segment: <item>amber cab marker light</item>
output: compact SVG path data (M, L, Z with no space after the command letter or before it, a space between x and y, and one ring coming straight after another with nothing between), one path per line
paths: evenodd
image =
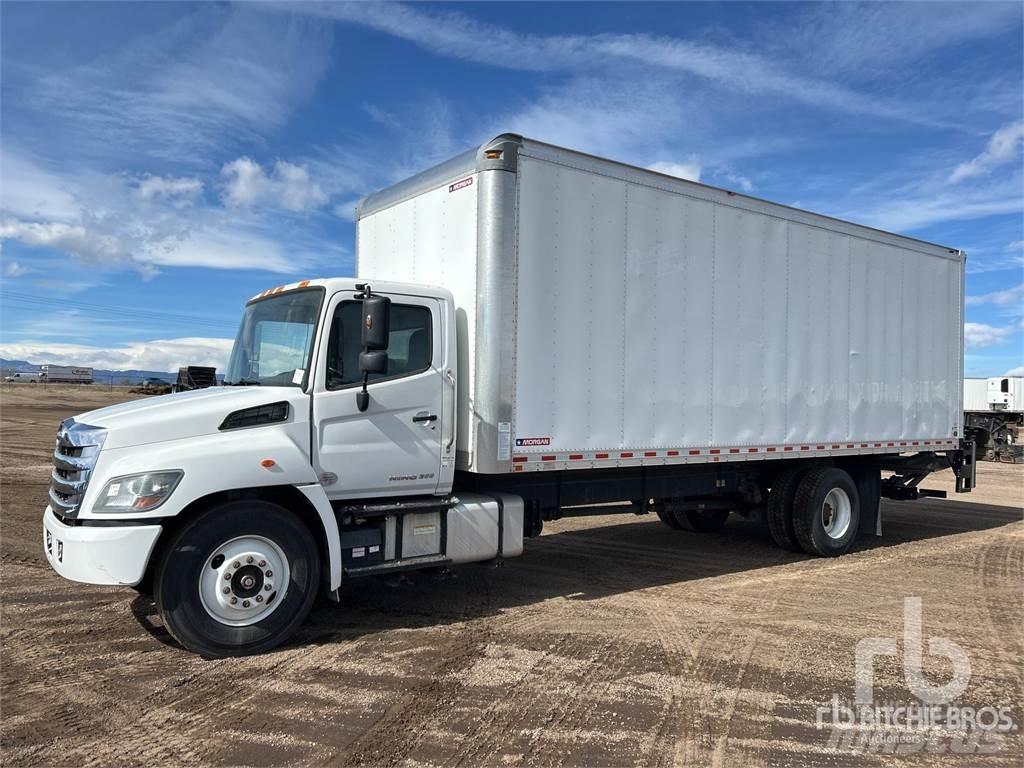
M485 150L485 159L500 159L502 156L502 150Z
M276 465L276 461L272 459L268 458L260 462L261 466L265 468L272 468Z

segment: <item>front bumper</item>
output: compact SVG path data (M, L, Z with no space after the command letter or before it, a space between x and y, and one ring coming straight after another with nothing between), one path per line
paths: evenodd
M68 526L55 516L48 505L43 516L43 548L50 566L61 576L72 581L92 584L134 586L142 580L151 554L162 529L162 525L129 525L113 527L97 527L84 525Z

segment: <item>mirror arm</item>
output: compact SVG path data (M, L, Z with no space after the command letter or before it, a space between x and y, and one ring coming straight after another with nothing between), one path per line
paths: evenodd
M369 403L369 398L367 389L368 377L368 373L364 373L363 378L362 389L356 393L356 399L357 407L360 412L364 412L367 410Z

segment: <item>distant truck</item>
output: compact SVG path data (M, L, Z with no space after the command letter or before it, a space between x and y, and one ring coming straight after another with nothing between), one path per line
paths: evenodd
M1024 431L1024 376L1004 376L987 378L968 378L964 380L964 434L975 442L977 458L1010 463L1024 463L1024 445L1020 442Z
M166 630L185 647L210 657L260 653L284 641L302 623L319 592L336 598L358 578L518 556L546 522L566 515L622 513L621 501L677 530L716 531L734 514L764 519L779 546L817 556L842 556L860 535L881 535L881 499L945 495L919 485L930 472L953 469L958 493L974 487L973 443L962 440L964 252L506 134L363 200L356 213L357 276L303 280L265 290L247 303L222 387L117 405L66 419L59 429L44 524L44 550L50 566L67 579L96 584L150 585ZM626 546L606 557L645 559ZM842 568L821 571L833 586Z
M177 379L173 387L173 391L182 392L211 387L217 385L216 368L212 367L192 366L179 368Z
M93 384L93 369L89 367L46 365L40 365L40 380L45 383L62 383Z

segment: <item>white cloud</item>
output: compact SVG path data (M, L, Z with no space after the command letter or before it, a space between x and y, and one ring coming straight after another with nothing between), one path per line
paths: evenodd
M30 269L16 261L5 261L3 268L3 276L10 278L16 278L24 275L30 271ZM0 225L0 230L2 230L2 225Z
M436 54L500 68L530 71L572 70L590 73L598 69L642 64L647 74L672 73L705 79L739 93L781 96L817 107L925 124L958 127L952 119L945 121L903 100L890 102L877 94L868 96L840 85L790 72L776 60L744 51L735 46L720 46L707 42L642 34L544 35L520 34L507 28L480 22L461 13L424 11L418 6L393 4L341 3L295 4L282 2L275 7L346 23L359 24L411 42Z
M965 346L973 348L986 347L1000 344L1006 341L1014 332L1014 328L1010 326L999 327L981 323L968 322L964 324L964 332Z
M0 343L0 357L26 360L34 364L58 364L77 365L118 370L138 369L160 371L173 371L184 365L214 366L223 371L227 364L232 340L220 338L187 337L182 338L134 342L108 347L35 341Z
M1024 250L1024 240L1017 240L1009 243L1006 247L1006 251L1017 251Z
M968 305L992 305L1000 307L1020 307L1024 301L1024 283L1023 283L1007 289L986 294L966 297L965 302Z
M990 139L984 152L969 161L959 164L948 178L951 183L956 183L968 178L979 176L987 174L997 167L1012 162L1017 156L1019 150L1024 141L1024 120L1005 125L995 132Z
M241 157L224 165L221 172L225 182L223 198L227 205L242 207L265 205L283 208L292 211L305 211L321 206L326 202L328 197L318 182L313 181L306 167L283 161L277 161L269 175L260 164L247 157Z
M1024 365L1021 365L1007 371L1003 376L1024 376Z
M87 230L84 226L67 224L59 222L27 222L12 219L0 222L0 239L14 239L30 246L50 248L70 253L86 260L118 261L127 258L116 238Z
M133 42L75 62L76 49L65 50L60 64L42 61L35 65L43 75L16 81L6 77L5 107L15 102L44 125L50 142L57 135L65 148L73 148L77 157L119 158L133 150L194 165L211 149L262 136L285 123L292 110L310 97L327 68L332 34L325 25L294 16L272 18L243 4L236 6L196 6L171 23L156 25L134 38Z
M699 182L701 178L702 167L700 162L696 155L690 155L685 162L680 163L674 162L657 162L648 166L648 169L661 173L692 181Z
M16 216L32 219L37 218L59 221L69 221L80 217L81 207L76 198L76 192L67 180L43 168L38 161L26 154L13 152L6 141L0 144L0 166L3 182L0 186L0 209Z
M175 205L184 205L191 204L202 195L204 185L200 179L196 178L150 176L142 179L138 185L138 193L145 200L166 200Z

